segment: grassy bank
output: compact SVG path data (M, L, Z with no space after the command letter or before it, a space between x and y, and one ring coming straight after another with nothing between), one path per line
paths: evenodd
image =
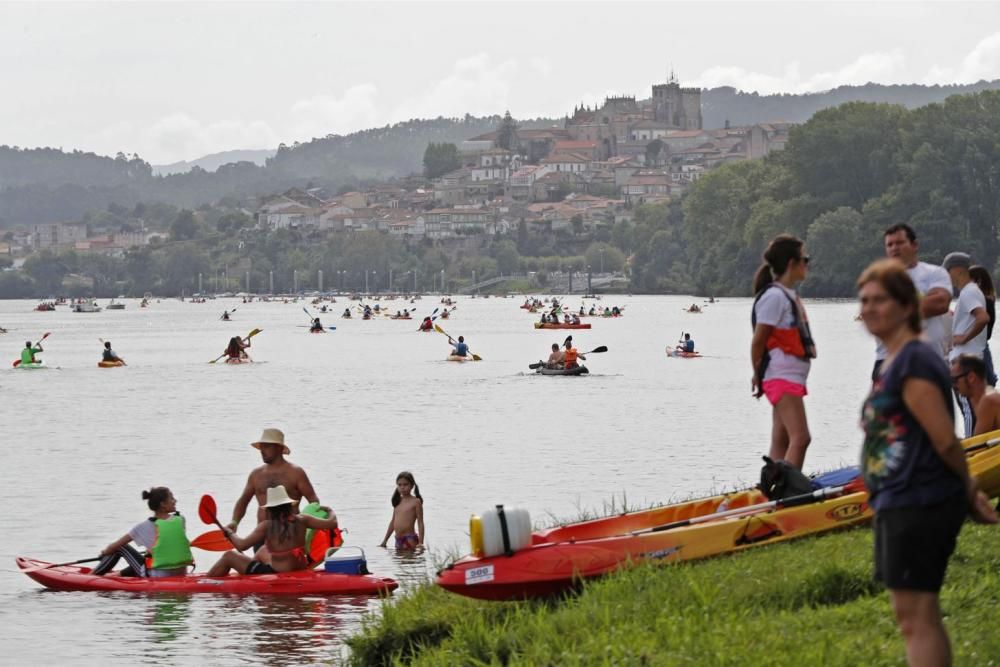
M604 665L903 665L903 650L885 593L871 583L871 531L865 528L778 545L702 562L663 567L645 566L590 584L582 594L559 602L489 603L466 599L430 585L392 601L350 642L355 665L490 665L495 664ZM941 598L957 665L1000 665L1000 634L996 630L1000 605L1000 528L965 525Z

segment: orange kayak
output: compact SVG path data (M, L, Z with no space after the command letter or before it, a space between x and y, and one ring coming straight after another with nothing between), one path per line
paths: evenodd
M574 324L566 323L547 323L543 324L539 322L534 322L534 328L539 329L591 329L592 325L589 323Z
M113 368L122 366L126 365L122 361L118 360L114 361L106 361L102 360L97 363L99 368Z
M543 597L569 591L585 579L596 578L643 561L666 563L694 560L863 524L873 517L866 492L859 478L781 501L768 501L757 488L645 510L568 524L531 533L526 548L487 557L473 544L473 552L438 572L436 583L449 591L478 599L503 600ZM969 452L969 470L978 480L981 488L990 496L1000 495L1000 446L1000 431L962 441ZM477 535L474 516L469 534Z

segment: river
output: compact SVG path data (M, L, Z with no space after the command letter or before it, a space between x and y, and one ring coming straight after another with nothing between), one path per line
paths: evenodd
M125 310L94 313L33 312L33 301L0 301L0 349L13 361L25 341L46 333L44 371L0 370L0 420L4 428L4 478L0 488L0 649L9 664L178 663L303 665L344 656L344 640L380 602L367 598L168 597L48 592L15 569L15 554L62 562L91 556L149 514L139 492L155 484L172 488L192 538L208 528L197 519L198 497L211 492L226 517L260 455L249 446L266 425L284 429L292 460L306 468L323 502L334 507L351 543L365 548L371 572L400 580L398 596L431 574L436 557L468 550L467 517L500 502L526 508L537 524L623 506L638 507L756 482L770 435L770 405L750 397L749 299L724 299L693 315L683 311L693 297L603 297L600 305L625 305L625 318L591 319L592 331L537 331L519 298L459 299L454 318L438 321L451 335L463 335L482 362L449 364L444 335L414 332L419 321L340 319L339 312L352 303L340 298L323 322L338 329L327 335L307 335L306 301L241 303L237 298L198 304L164 299L142 309L130 298ZM813 363L806 406L813 436L807 472L855 462L859 447L858 415L873 357L873 343L855 317L855 303L806 301L820 355ZM410 469L423 492L429 553L407 557L378 547L390 517L395 475ZM543 377L526 369L569 332L582 352L605 344L610 351L588 357L589 377ZM250 351L256 363L242 366L210 365L229 338L261 327ZM668 358L663 349L689 331L706 357L692 360ZM128 368L97 369L101 338L112 341ZM427 296L414 306L421 317L439 304ZM216 554L195 552L200 571L210 566ZM237 309L229 323L218 319L224 308ZM410 305L398 299L386 304L394 310Z

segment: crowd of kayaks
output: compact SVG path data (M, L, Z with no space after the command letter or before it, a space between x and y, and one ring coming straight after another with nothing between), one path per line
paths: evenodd
M437 572L436 583L449 591L478 599L505 600L541 597L568 592L583 582L642 562L671 563L725 554L866 523L873 517L867 494L856 468L846 468L813 478L814 492L772 502L755 488L597 519L564 524L549 529L530 532L530 521L502 523L496 509L474 516L470 522L473 552ZM982 490L992 497L1000 493L1000 430L964 440L970 472L977 479ZM518 511L499 507L500 516L516 516Z

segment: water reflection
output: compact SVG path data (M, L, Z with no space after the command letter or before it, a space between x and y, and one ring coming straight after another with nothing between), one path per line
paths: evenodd
M154 598L148 610L146 624L150 632L152 641L156 643L172 643L185 636L190 634L187 624L190 618L191 595L162 595Z

